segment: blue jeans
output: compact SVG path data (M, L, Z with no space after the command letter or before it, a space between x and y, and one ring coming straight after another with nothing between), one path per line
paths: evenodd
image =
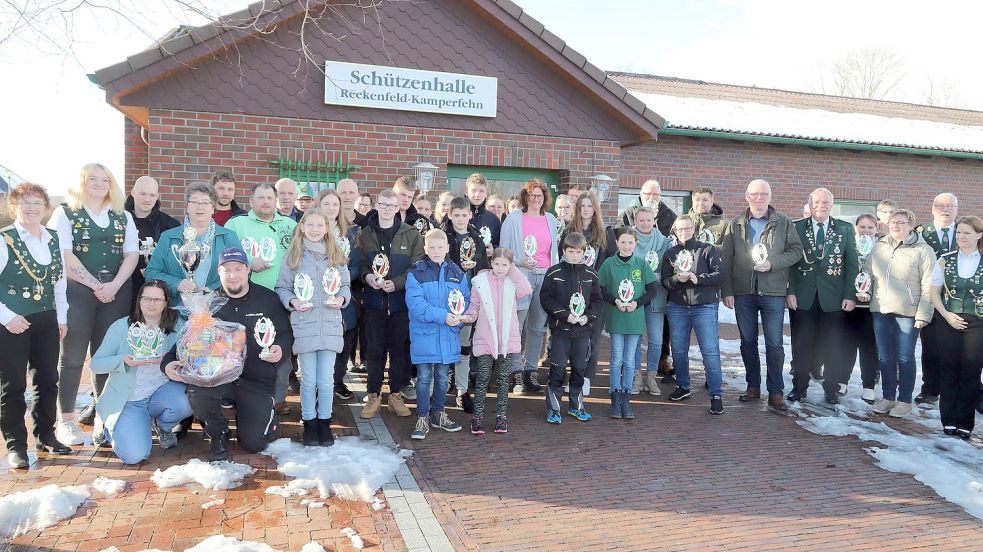
M672 355L676 381L678 386L690 390L689 355L690 334L695 330L702 357L710 396L722 396L722 379L718 327L718 303L688 306L672 302L668 303L668 317L670 329Z
M519 326L521 330L521 337L522 353L512 353L512 372L537 370L546 335L547 315L540 302L540 292L544 279L544 274L533 274L526 270L522 270L523 274L527 276L533 290L528 305L525 309L520 308L517 312ZM517 302L522 304L523 300Z
M327 419L332 417L333 392L334 388L334 370L336 353L328 350L322 350L297 354L301 376L300 388L301 404L301 415L303 420L310 420L314 418Z
M735 297L735 314L741 341L740 349L746 372L746 381L750 389L761 389L761 369L758 348L758 313L760 312L762 327L765 339L767 375L766 383L768 395L783 394L784 386L782 374L785 356L782 342L785 296L739 295Z
M647 340L647 344L645 357L647 369L657 370L661 355L665 317L665 313L661 312L654 312L647 306L645 308L645 316ZM642 362L642 340L639 339L635 355L635 370L640 371Z
M915 318L892 314L884 314L874 312L872 316L878 356L878 364L881 375L883 399L894 401L896 397L898 401L911 403L914 388L916 369L914 352L919 330L914 327Z
M431 401L433 412L443 412L445 408L446 393L448 388L448 377L451 364L424 363L426 364L417 364L417 381L416 385L417 395L417 408L418 416L423 417L428 415L431 411Z
M626 390L630 392L636 364L635 353L642 335L636 334L610 334L611 348L609 391L614 392L620 390Z
M160 427L165 430L170 430L182 420L192 415L192 409L187 396L185 384L169 380L146 398L141 400L127 402L120 413L113 428L106 431L115 453L124 464L138 464L149 457L152 448L151 419L156 418Z

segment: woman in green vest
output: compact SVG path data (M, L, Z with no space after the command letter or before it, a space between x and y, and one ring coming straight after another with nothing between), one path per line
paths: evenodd
M940 384L941 390L939 405L944 434L958 436L965 440L970 439L974 426L983 358L983 264L980 257L983 252L983 219L971 215L957 221L955 235L958 250L942 254L934 269L931 285L932 304L946 322L938 329L939 351L944 351L939 361L941 372Z
M11 212L16 218L13 224L1 230L4 243L0 248L0 347L5 361L0 364L0 427L8 449L8 466L17 469L26 469L29 463L26 451L27 432L24 421L25 409L26 372L29 361L33 395L31 409L37 450L67 455L72 450L56 438L55 430L58 376L57 367L58 351L53 345L66 335L68 305L63 267L57 238L41 225L41 221L50 206L50 199L42 186L21 182L9 194L7 200Z
M82 432L75 420L76 399L86 354L97 350L109 326L118 319L128 314L132 295L131 275L138 261L139 250L138 233L130 214L124 210L124 195L112 174L104 165L93 163L82 167L80 182L68 189L65 203L54 209L47 228L57 231L68 281L67 296L70 307L68 314L68 333L63 341L59 371L59 396L60 418L56 431L59 440L69 445L83 444ZM100 393L107 379L107 375L93 375L95 398ZM94 402L79 416L82 423L91 423L94 413ZM93 441L100 441L99 435L93 435Z

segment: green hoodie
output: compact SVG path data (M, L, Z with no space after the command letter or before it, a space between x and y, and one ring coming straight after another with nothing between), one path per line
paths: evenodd
M251 237L258 244L266 237L272 238L276 246L276 256L270 264L270 268L260 272L253 272L250 278L251 282L273 290L277 282L282 261L291 242L294 229L297 223L290 218L275 213L272 222L266 222L259 219L252 209L246 214L233 217L226 223L225 228L235 232L241 241ZM248 247L242 246L250 262L254 259Z

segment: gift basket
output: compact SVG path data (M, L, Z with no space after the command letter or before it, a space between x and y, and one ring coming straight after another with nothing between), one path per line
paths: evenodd
M214 387L235 380L241 375L246 352L246 330L241 324L219 320L213 316L229 299L218 296L215 292L197 293L182 294L183 305L175 308L188 319L185 332L177 344L177 356L182 365L177 370L178 374L188 383L204 387Z

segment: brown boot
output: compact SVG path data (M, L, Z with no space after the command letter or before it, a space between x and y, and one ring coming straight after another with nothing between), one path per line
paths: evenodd
M411 411L405 404L399 393L390 393L388 400L388 406L390 411L394 414L401 417L407 417L411 415Z
M789 409L782 395L780 394L770 394L768 400L768 410L781 415L789 416Z
M744 402L753 402L759 400L761 396L760 389L748 386L746 390L743 394L739 395L739 401Z
M368 394L368 399L366 403L363 407L360 416L365 419L369 419L375 416L379 411L381 407L381 398L380 394L374 393Z
M664 376L669 375L672 370L672 366L670 363L670 359L668 355L660 357L659 364L658 373Z

